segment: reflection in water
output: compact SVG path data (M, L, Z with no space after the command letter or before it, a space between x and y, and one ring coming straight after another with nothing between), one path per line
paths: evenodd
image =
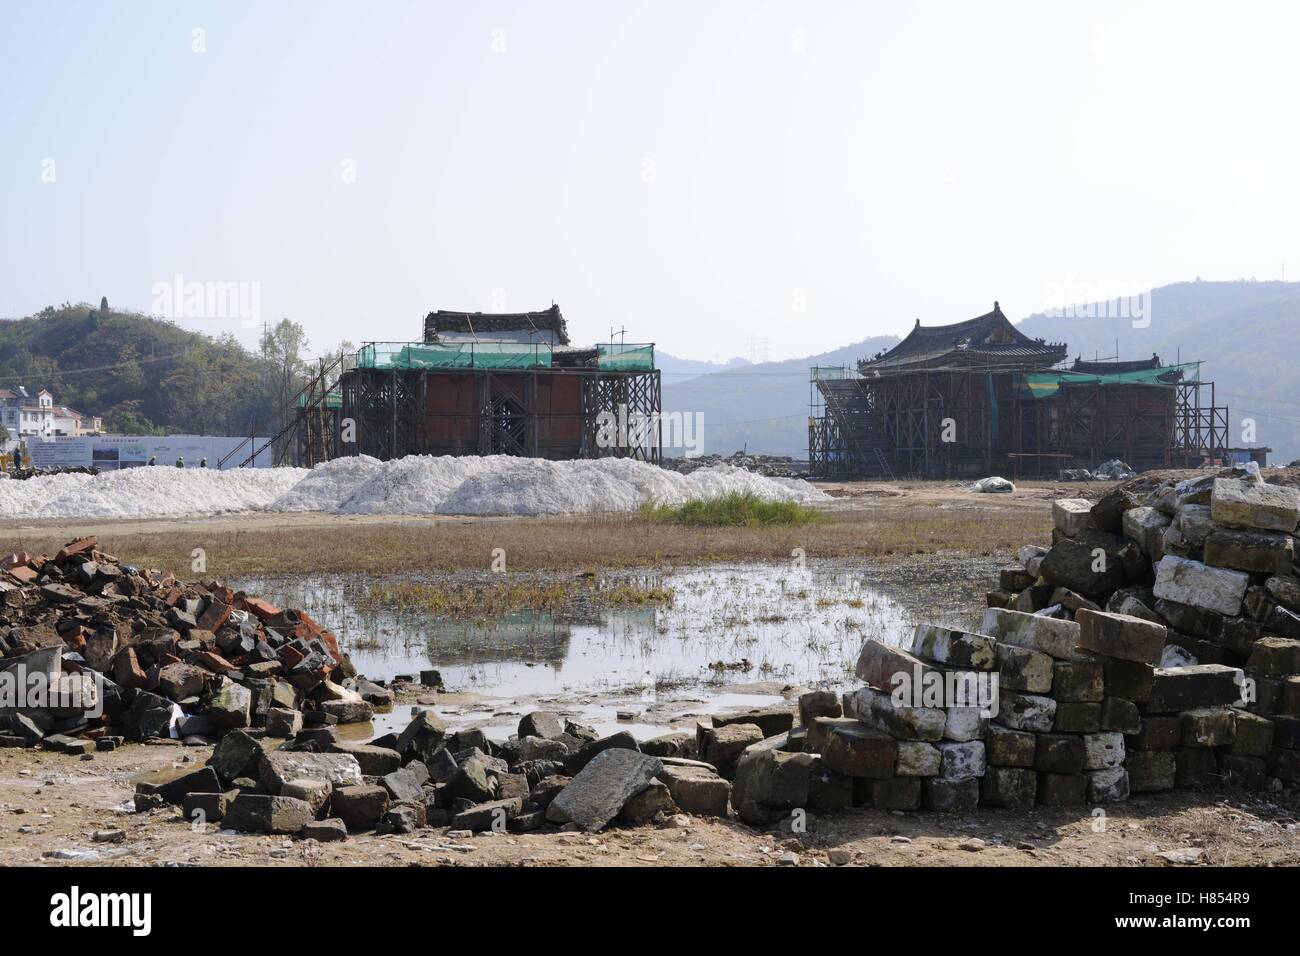
M373 579L360 576L342 581L307 578L246 580L239 585L284 606L301 607L333 629L361 672L380 679L437 667L449 689L479 691L501 697L640 689L645 693L695 685L771 681L834 687L851 684L853 664L863 641L870 636L896 643L908 642L914 618L899 602L863 583L861 576L835 567L729 564L640 577L637 583L671 588L674 600L667 606L607 609L584 607L560 615L526 612L486 621L440 619L426 613L357 609ZM944 613L926 609L925 618L944 624ZM451 582L456 576L444 575L422 580Z

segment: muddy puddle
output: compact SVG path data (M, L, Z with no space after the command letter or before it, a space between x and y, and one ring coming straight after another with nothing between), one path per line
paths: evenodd
M437 668L449 693L433 707L452 726L478 726L495 735L513 733L519 715L540 706L559 711L604 733L627 729L641 739L691 724L695 716L780 702L782 689L794 686L840 688L853 684L852 667L861 644L868 636L905 644L918 620L968 627L973 622L969 595L955 589L919 592L902 581L891 587L870 572L847 564L719 565L653 574L619 574L595 579L581 592L591 596L558 609L451 618L414 608L397 609L375 604L374 587L381 579L358 574L342 580L305 577L241 580L238 586L283 606L299 607L332 628L362 674L385 679ZM662 589L671 599L642 606L601 606L601 595L620 585ZM449 574L410 579L429 586L463 586L470 578L488 586L504 576ZM376 733L406 725L409 708L376 717ZM545 587L546 576L510 575Z

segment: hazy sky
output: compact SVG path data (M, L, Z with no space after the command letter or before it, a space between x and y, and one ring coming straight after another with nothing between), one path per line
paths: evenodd
M956 321L986 311L997 298L1013 319L1041 309L1060 290L1119 289L1193 278L1300 278L1300 125L1294 116L1300 81L1300 3L1093 3L545 2L25 2L0 2L0 315L19 316L70 299L156 312L165 282L239 283L261 318L302 321L314 345L417 337L429 309L512 310L561 305L577 342L607 339L611 325L687 358L798 357L924 322ZM257 337L230 304L223 315L181 317L184 326Z

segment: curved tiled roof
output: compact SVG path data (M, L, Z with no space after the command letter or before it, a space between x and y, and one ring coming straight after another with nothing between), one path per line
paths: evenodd
M545 310L536 312L504 313L461 312L438 310L431 312L426 316L424 326L424 342L433 341L439 332L453 332L465 334L484 333L551 331L555 333L557 344L569 345L566 323L557 304Z
M922 327L918 321L910 333L896 347L881 355L859 362L860 372L949 366L998 365L1035 368L1052 366L1066 357L1066 346L1030 338L1015 328L1000 310L996 301L991 312L965 321L941 326Z

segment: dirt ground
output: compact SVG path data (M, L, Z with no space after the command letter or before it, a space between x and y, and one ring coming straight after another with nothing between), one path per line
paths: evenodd
M139 744L87 760L41 751L0 750L0 866L38 865L99 866L395 865L518 866L783 866L857 865L862 866L1130 866L1175 865L1161 853L1187 854L1200 865L1300 866L1300 811L1259 796L1231 791L1185 791L1136 797L1097 816L1093 807L1018 812L983 809L969 814L894 813L862 808L811 819L807 833L755 830L734 820L679 816L669 825L611 829L595 835L569 833L451 837L445 829L426 829L410 835L354 835L344 842L330 843L221 832L217 823L198 830L183 820L177 807L136 814L129 811L133 777L138 773L207 760L212 748ZM96 831L121 831L120 842L95 842Z
M504 549L512 570L595 571L628 568L660 568L717 562L786 560L797 547L810 558L866 558L889 562L942 552L1013 556L1021 544L1047 541L1050 534L1050 501L1057 497L1099 496L1110 485L1029 482L1010 494L978 494L953 482L838 482L818 484L834 499L818 506L822 521L793 527L696 528L648 522L635 515L584 515L541 517L355 516L257 513L158 519L72 519L0 522L0 553L21 550L51 554L72 537L96 533L103 549L143 567L189 568L195 548L203 548L208 575L220 577L306 573L449 571L487 568L494 549Z

